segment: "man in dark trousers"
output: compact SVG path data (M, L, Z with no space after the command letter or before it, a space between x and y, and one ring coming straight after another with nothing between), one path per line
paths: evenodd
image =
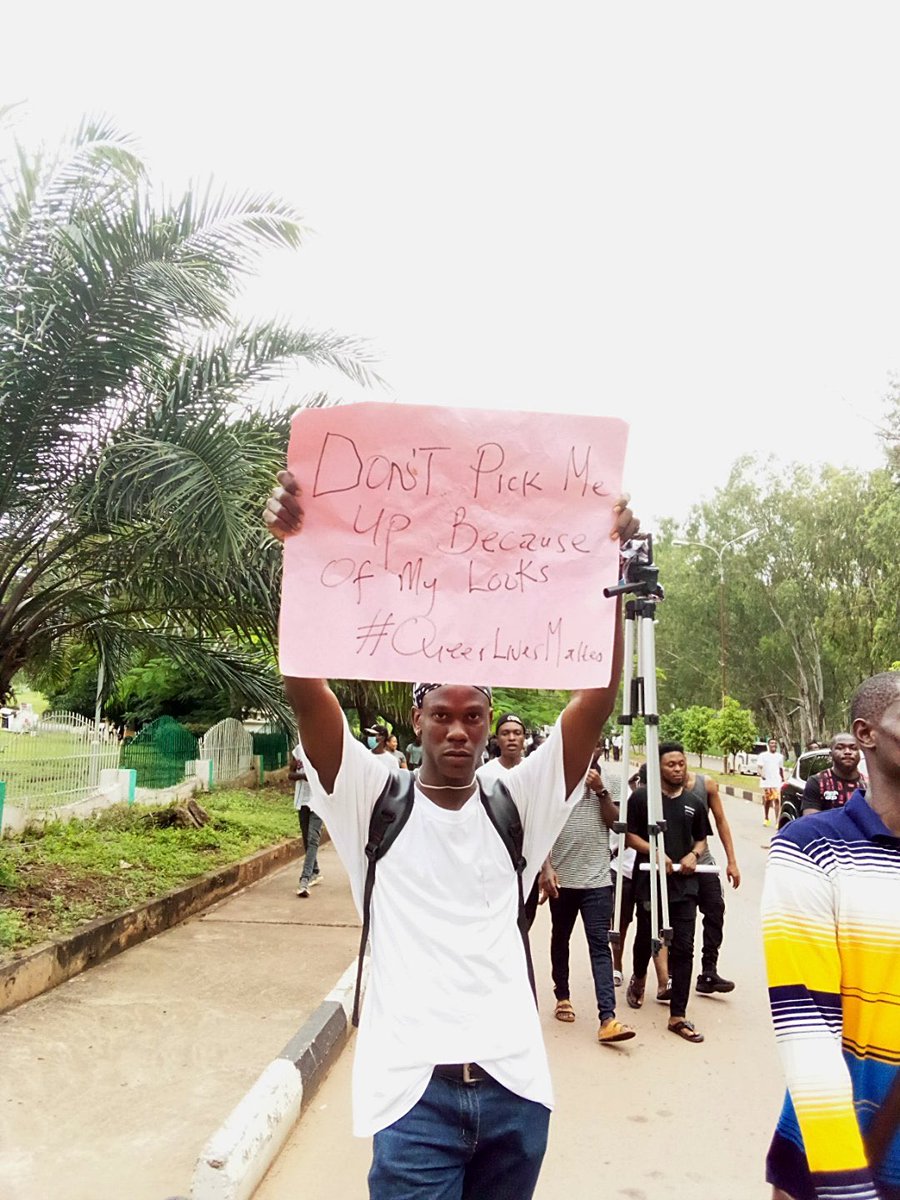
M380 862L371 900L371 966L356 1048L353 1089L354 1132L374 1137L369 1200L430 1200L438 1196L490 1197L494 1200L528 1200L533 1194L546 1145L552 1090L539 1020L527 975L525 951L517 924L519 886L506 846L491 822L475 777L490 731L492 712L489 687L419 682L413 690L412 725L423 749L412 808L399 836ZM339 704L326 679L291 677L284 684L295 714L314 803L347 870L357 907L361 907L370 816L390 777L384 757L370 754L353 738ZM522 856L536 867L544 860L581 791L594 746L614 707L622 665L622 637L618 627L609 685L575 692L543 746L503 779L519 814L524 834ZM279 538L298 534L303 523L298 483L285 471L267 507L267 524ZM626 540L638 531L624 500L617 505L613 538Z
M855 736L850 733L839 733L832 739L830 747L832 763L831 767L810 777L806 783L802 799L802 814L819 812L844 806L856 790L866 786L859 770L860 752Z
M597 1034L599 1044L612 1044L632 1039L636 1031L617 1019L612 957L609 942L614 903L610 864L609 830L617 818L617 809L602 779L598 765L602 747L598 745L591 768L586 777L583 794L556 840L541 873L541 888L549 899L552 925L551 942L551 966L556 1000L555 1017L566 1024L577 1018L570 998L569 975L569 944L576 920L580 912L588 945L600 1025Z
M687 765L683 747L677 743L662 743L659 748L663 816L665 820L666 880L673 940L669 949L669 972L671 987L669 1030L688 1042L697 1043L705 1040L686 1016L691 981L698 892L697 864L707 846L708 826L705 808L692 797L686 796L684 787ZM650 919L650 872L641 870L641 863L649 863L648 804L647 788L637 788L629 799L627 844L637 851L634 874L637 903L637 926L633 954L633 973L625 996L632 1008L639 1008L643 1002L647 970L652 953ZM671 870L676 863L681 869L677 872Z
M707 995L729 993L734 990L734 982L718 975L718 959L724 934L725 902L723 884L718 873L699 873L698 878L698 905L702 918L701 972L696 981L696 991ZM685 794L694 798L707 809L707 819L712 816L718 836L726 855L726 876L734 888L739 887L741 878L730 828L716 781L710 777L688 771L685 780ZM700 865L715 865L715 860L708 847L700 858Z

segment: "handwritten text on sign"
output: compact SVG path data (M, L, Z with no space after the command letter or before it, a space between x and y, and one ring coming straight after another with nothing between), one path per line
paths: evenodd
M299 676L486 683L541 688L603 686L609 681L615 603L603 599L601 588L616 581L619 549L611 539L614 503L619 494L628 426L616 419L379 404L363 404L298 412L294 419L287 464L300 483L305 517L302 533L286 541L279 658L283 674Z

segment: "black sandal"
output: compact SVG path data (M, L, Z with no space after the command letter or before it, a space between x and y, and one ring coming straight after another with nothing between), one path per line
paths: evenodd
M675 1023L668 1025L668 1030L684 1040L693 1043L702 1043L705 1037L695 1029L694 1024L685 1019L678 1019Z

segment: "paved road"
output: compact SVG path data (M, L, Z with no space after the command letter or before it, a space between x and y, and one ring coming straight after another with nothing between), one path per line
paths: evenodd
M337 981L359 945L358 919L332 846L326 845L320 856L326 881L306 901L294 897L298 867L294 864L184 923L0 1017L0 1200L160 1200L171 1195L187 1195L195 1162L204 1143Z
M690 1014L708 1039L700 1047L682 1043L664 1029L668 1010L650 1001L636 1014L624 1007L623 1017L638 1027L640 1037L620 1047L598 1047L586 946L578 931L573 938L573 1002L579 1017L572 1026L553 1021L549 969L549 923L546 909L540 910L534 933L543 1023L557 1094L550 1144L537 1194L538 1200L580 1199L598 1195L629 1200L760 1200L770 1194L763 1181L764 1156L781 1101L782 1079L768 1016L758 916L762 870L769 838L758 805L731 798L726 800L744 877L742 888L729 899L722 971L736 980L738 989L730 997L692 998ZM364 1199L370 1143L351 1137L349 1107L351 1048L339 1060L257 1193L255 1200Z

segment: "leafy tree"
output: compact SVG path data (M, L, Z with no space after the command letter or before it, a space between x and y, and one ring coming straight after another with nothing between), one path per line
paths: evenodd
M684 726L686 710L679 708L674 708L667 712L660 714L659 729L660 742L672 741L684 744Z
M719 704L721 697L718 554L721 549L725 588L725 645L729 689L751 708L759 725L771 729L781 743L822 741L845 724L849 698L859 681L892 661L900 622L900 563L886 549L900 537L900 491L889 469L864 474L830 467L775 469L744 458L735 465L728 483L707 502L696 507L683 527L664 525L656 544L661 577L667 592L658 627L658 655L666 674L660 682L661 712L670 704Z
M107 686L131 661L164 657L186 676L196 675L245 704L287 717L273 660L281 554L260 526L259 511L287 442L287 415L253 411L252 392L298 360L330 366L361 382L371 380L362 346L330 333L322 335L276 322L238 324L230 308L242 278L266 246L298 247L302 233L295 212L273 197L189 192L171 201L155 201L143 165L128 139L104 122L87 122L52 158L17 147L13 160L0 166L0 702L9 694L14 673L24 667L43 684L64 681L73 656L86 646L99 657Z
M532 730L544 725L553 724L568 701L568 693L560 690L549 690L494 688L493 693L493 709L496 717L505 712L513 712L520 716L528 728Z
M756 727L752 712L740 706L737 700L726 696L725 703L710 723L710 732L713 743L718 746L724 756L724 766L727 772L728 755L736 755L740 751L750 749L757 735Z
M712 732L712 723L715 717L714 709L708 707L695 705L685 710L682 726L683 743L688 751L699 755L701 768L703 755L711 749L714 743Z

